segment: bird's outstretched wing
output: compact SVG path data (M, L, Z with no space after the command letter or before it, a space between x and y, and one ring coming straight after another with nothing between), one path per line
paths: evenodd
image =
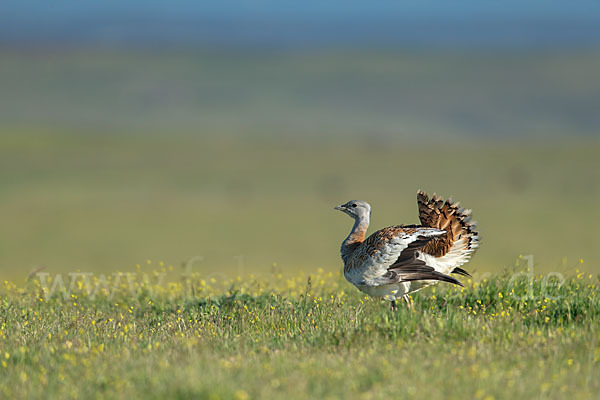
M400 282L424 280L438 280L462 286L462 283L453 277L437 271L432 267L428 265L422 260L418 258L420 253L427 244L438 236L432 237L418 237L415 241L410 243L400 254L396 262L389 267L386 275L391 281Z
M358 280L352 283L375 286L418 280L441 280L456 284L461 284L457 280L436 270L417 258L418 252L432 240L445 234L445 231L438 229L413 225L407 226L400 225L388 227L375 232L364 241L355 251L353 268L346 271L347 277L352 278L354 274Z

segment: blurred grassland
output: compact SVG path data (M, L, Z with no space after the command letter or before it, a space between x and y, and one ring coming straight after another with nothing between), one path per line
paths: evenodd
M195 270L245 275L269 270L274 262L287 272L341 269L337 251L352 222L331 207L353 198L368 200L374 208L371 228L418 221L415 194L418 188L460 200L479 220L484 244L468 267L470 271L499 271L522 254L533 254L536 271L568 270L583 258L586 271L599 272L597 249L600 190L599 132L600 122L600 54L592 51L482 51L300 50L292 51L248 50L161 51L51 48L0 49L0 212L0 272L2 279L22 279L33 269L44 265L48 272L129 270L148 259L178 266L195 257Z
M209 135L287 137L335 138L366 135L422 141L422 137L499 138L597 136L600 123L600 78L600 52L592 50L489 50L331 49L280 50L270 49L167 49L157 50L49 47L0 48L0 119L4 125L74 128L85 133L129 130L174 132L187 130Z
M0 394L6 398L166 397L189 398L412 398L417 393L424 398L592 398L600 386L598 221L600 197L600 53L591 51L348 51L313 50L279 51L160 51L48 48L0 49L0 282L0 354ZM379 301L366 298L343 279L338 248L353 222L332 207L355 197L373 205L372 230L394 224L417 222L416 190L420 189L461 200L479 222L483 245L466 268L475 275L462 288L443 284L414 294L414 310L403 306L395 313ZM511 275L527 266L519 255L533 255L535 273ZM56 274L78 270L97 274L74 279ZM28 273L42 265L50 276L27 279ZM63 281L65 292L48 290L47 284ZM548 280L550 271L563 272L564 282ZM106 286L99 274L120 271L137 275L109 275ZM182 268L191 259L193 270Z
M460 200L465 207L473 208L483 236L483 245L467 269L471 271L498 271L511 264L521 254L534 254L536 271L565 271L584 260L583 270L599 273L597 251L600 189L599 144L592 140L569 140L541 142L455 141L405 145L401 142L352 138L324 141L284 139L272 140L251 138L219 139L196 134L92 134L14 130L3 130L0 142L0 271L3 279L21 281L35 266L46 266L48 272L133 270L135 264L152 258L177 266L193 257L204 256L203 261L193 264L196 271L250 274L269 270L275 262L285 271L325 269L332 272L342 267L338 254L339 244L351 227L351 220L331 208L354 197L369 201L373 205L372 230L392 224L418 222L415 195L418 188ZM238 265L238 256L243 256L242 270Z

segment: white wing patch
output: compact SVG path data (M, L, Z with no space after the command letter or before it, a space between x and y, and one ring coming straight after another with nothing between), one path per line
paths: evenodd
M476 235L471 237L471 241L470 246L467 238L463 237L455 242L450 249L444 256L438 257L422 252L421 251L417 258L423 261L428 265L432 267L437 271L442 273L448 275L456 268L466 263L470 258L472 254L478 247L478 236Z
M374 254L365 258L360 265L345 271L346 279L357 286L377 286L388 283L387 279L383 277L388 271L388 269L398 258L403 250L407 248L409 244L421 237L429 237L442 235L446 231L433 228L420 228L412 233L400 232L394 236L381 247L374 252Z

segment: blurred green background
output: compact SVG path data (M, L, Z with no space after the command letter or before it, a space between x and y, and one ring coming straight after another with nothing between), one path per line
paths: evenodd
M499 42L493 40L443 42L444 31L424 43L394 31L356 46L352 34L346 41L325 32L314 38L249 44L227 36L229 42L188 42L172 38L165 44L113 33L123 41L73 40L75 33L52 30L50 24L35 35L3 27L0 58L0 278L19 280L41 265L50 273L80 270L93 272L130 271L148 259L178 266L199 255L204 260L193 265L197 271L251 274L269 271L274 262L285 271L340 270L339 245L351 227L351 221L332 207L353 198L368 200L373 207L372 229L394 224L417 222L416 189L453 197L473 210L483 237L482 246L467 270L497 272L513 264L520 254L533 254L536 271L600 270L597 252L600 191L600 53L595 30L556 45L556 33L530 44L528 33ZM476 24L467 40L477 36ZM390 43L390 37L405 40Z

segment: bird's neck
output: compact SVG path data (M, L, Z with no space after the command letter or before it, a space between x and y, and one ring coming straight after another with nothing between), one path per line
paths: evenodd
M369 216L361 218L356 219L353 227L350 233L346 239L342 242L341 251L341 255L344 262L364 240L369 224Z

